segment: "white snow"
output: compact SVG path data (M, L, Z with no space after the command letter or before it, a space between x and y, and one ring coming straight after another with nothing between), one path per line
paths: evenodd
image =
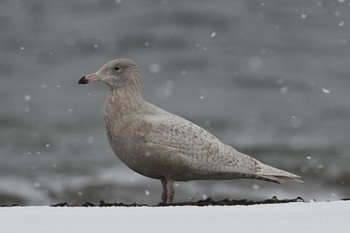
M243 232L276 233L303 232L312 233L347 232L350 226L350 201L336 201L330 202L295 203L246 206L197 207L86 207L0 207L1 232L11 233L18 232L35 233L48 232L53 233L82 232L86 233L93 232L161 232L173 233L186 232Z

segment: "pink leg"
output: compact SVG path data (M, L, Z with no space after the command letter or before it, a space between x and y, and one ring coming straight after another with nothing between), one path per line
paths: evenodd
M162 203L167 203L167 180L164 178L162 178L161 181L163 190L162 193L161 197L162 201Z
M173 181L172 180L168 180L167 183L167 197L166 202L167 204L171 204L173 201L175 192L174 191Z
M166 178L162 178L161 180L163 191L161 196L162 202L163 203L167 204L171 204L173 202L174 196L174 192L173 181L171 180L167 180Z

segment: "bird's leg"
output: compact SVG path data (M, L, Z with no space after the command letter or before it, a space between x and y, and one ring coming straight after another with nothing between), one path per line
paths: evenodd
M170 180L165 179L167 178L162 178L161 180L163 191L161 196L162 202L163 203L167 204L171 204L173 202L174 194L174 187L173 185L174 181Z
M171 180L167 180L167 197L166 202L167 204L171 204L173 202L174 194L174 188L173 183L175 182Z
M167 180L164 178L161 179L161 180L163 191L161 196L162 202L163 203L167 203Z

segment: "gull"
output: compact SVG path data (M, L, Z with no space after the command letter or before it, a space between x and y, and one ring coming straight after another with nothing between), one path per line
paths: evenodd
M256 179L278 183L282 183L286 180L302 183L301 177L265 164L223 143L217 138L201 127L181 117L166 111L144 100L141 94L141 77L137 65L130 59L121 58L110 61L96 72L83 76L78 83L83 84L100 81L108 85L110 90L106 100L104 117L108 140L114 152L121 161L134 171L144 176L161 180L163 191L161 197L162 203L172 203L174 198L174 181L207 180L226 180L242 178Z

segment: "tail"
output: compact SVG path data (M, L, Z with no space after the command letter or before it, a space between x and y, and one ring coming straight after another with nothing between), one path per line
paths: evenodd
M282 183L285 181L293 181L299 183L303 183L300 176L281 170L262 163L260 165L259 163L260 169L254 174L257 179L278 183Z

